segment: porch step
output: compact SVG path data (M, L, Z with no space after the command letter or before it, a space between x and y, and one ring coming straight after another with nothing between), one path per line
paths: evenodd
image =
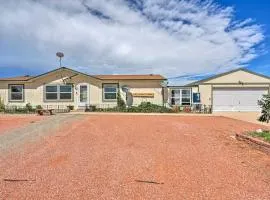
M84 112L85 111L85 107L79 107L75 110L73 111L79 112L77 111Z

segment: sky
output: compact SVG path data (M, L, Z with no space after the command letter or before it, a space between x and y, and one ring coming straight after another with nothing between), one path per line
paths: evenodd
M245 67L259 73L270 75L270 19L269 15L270 3L266 0L146 0L8 0L0 0L0 77L5 77L21 75L36 75L59 67L59 63L55 53L59 51L64 52L63 66L91 74L161 74L168 77L170 85L182 85L196 80L241 67Z

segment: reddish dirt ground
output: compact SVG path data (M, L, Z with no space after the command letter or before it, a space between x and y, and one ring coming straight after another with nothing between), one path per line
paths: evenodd
M270 199L270 156L234 139L234 134L238 132L253 130L261 126L227 118L219 117L165 116L109 116L105 115L93 116L86 116L75 122L47 137L39 143L27 145L21 153L12 153L0 159L0 194L3 199L215 199Z
M0 115L0 135L8 131L28 125L29 123L33 123L40 120L44 118L43 116L31 115Z

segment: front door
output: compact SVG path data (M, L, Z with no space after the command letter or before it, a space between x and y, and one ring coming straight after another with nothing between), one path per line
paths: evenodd
M89 96L88 92L89 94L88 84L80 84L79 87L79 97L78 106L80 107L84 107L88 105L89 103Z

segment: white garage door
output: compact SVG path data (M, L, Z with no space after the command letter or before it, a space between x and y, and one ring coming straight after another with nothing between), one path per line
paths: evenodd
M257 103L258 103L259 98L260 100L263 94L267 94L268 92L267 88L214 88L213 91L213 111L260 111L260 108Z

